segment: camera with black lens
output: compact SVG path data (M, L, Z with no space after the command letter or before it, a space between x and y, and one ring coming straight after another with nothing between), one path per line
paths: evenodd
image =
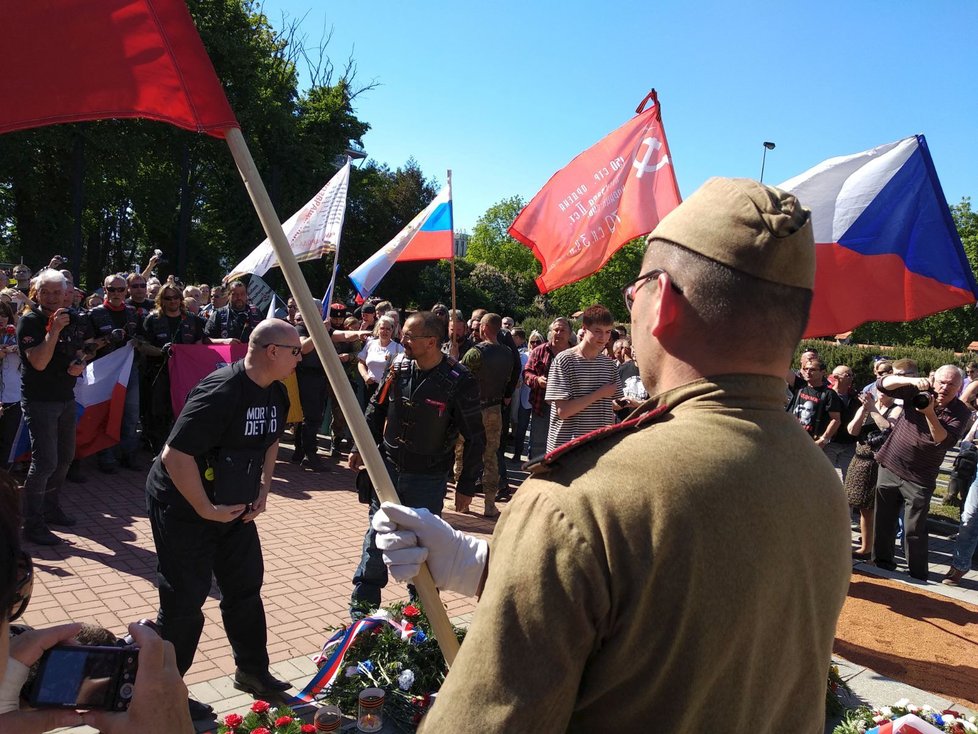
M876 452L880 450L890 434L890 428L882 431L873 431L866 437L865 442L872 452Z
M930 406L935 396L931 392L926 391L920 392L912 398L911 403L916 410L923 410Z
M118 346L124 344L128 337L126 330L121 328L114 328L109 334L107 338L108 344L112 346Z

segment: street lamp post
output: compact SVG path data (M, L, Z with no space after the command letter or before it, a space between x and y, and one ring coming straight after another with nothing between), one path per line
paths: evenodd
M760 176L760 181L762 184L763 180L766 158L766 154L768 150L772 150L776 147L774 142L766 141L763 143L762 164Z

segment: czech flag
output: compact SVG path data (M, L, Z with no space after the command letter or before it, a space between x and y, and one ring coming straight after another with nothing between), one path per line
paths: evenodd
M75 400L79 408L79 415L76 436L75 458L84 458L119 443L128 382L133 365L133 348L131 343L89 363L75 386Z
M453 220L450 188L447 184L425 209L421 212L396 236L382 248L354 270L349 276L360 296L367 299L395 262L445 259L453 256Z
M797 195L802 204L811 210L817 257L814 297L805 337L814 337L844 333L867 321L909 321L977 301L978 287L954 224L923 135L918 135L849 156L831 158L778 186Z

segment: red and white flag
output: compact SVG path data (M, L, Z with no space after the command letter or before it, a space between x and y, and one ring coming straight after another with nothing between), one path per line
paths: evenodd
M127 345L89 363L76 385L74 391L79 413L76 435L76 458L84 458L119 443L128 384L133 363L133 348L131 344Z
M532 249L542 266L542 275L535 280L541 293L572 283L598 271L619 248L632 239L651 232L663 216L677 206L681 200L661 118L661 112L654 89L643 102L652 101L652 106L640 112L628 122L573 159L566 167L555 173L544 187L521 212L509 229L509 234Z
M114 118L149 118L223 138L225 129L239 126L200 39L184 0L31 0L5 2L0 17L0 101L0 133L66 122Z

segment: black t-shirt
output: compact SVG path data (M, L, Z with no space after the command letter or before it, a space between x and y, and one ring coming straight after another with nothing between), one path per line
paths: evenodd
M97 351L96 357L102 357L123 346L137 333L137 322L135 309L129 306L125 306L118 310L111 309L104 305L93 308L88 315L91 321L95 336L99 338L110 339L112 333L120 329L123 333L121 340L110 340L108 344Z
M296 368L297 372L302 372L325 376L325 370L315 348L310 352L302 355L302 359ZM305 338L310 336L309 332L302 322L295 327L300 337ZM339 353L339 347L342 345L334 345Z
M21 317L17 327L17 337L22 359L23 370L22 377L22 393L25 400L39 402L57 402L73 400L76 378L67 371L84 341L84 326L77 321L61 330L52 358L44 370L38 371L31 364L26 355L27 350L37 347L43 343L47 334L48 316L39 312L29 311Z
M284 384L276 381L264 389L247 377L242 359L213 372L202 380L191 392L165 443L173 448L195 457L205 491L213 499L213 481L208 477L207 468L215 464L216 452L221 449L247 450L249 460L261 462L268 447L276 441L284 431L290 403ZM161 459L158 455L147 476L146 492L163 503L189 505L174 485Z
M794 415L805 430L815 439L820 438L831 420L829 413L841 413L843 409L842 402L837 393L826 383L818 387L811 387L807 383L798 390L789 406L788 411Z

